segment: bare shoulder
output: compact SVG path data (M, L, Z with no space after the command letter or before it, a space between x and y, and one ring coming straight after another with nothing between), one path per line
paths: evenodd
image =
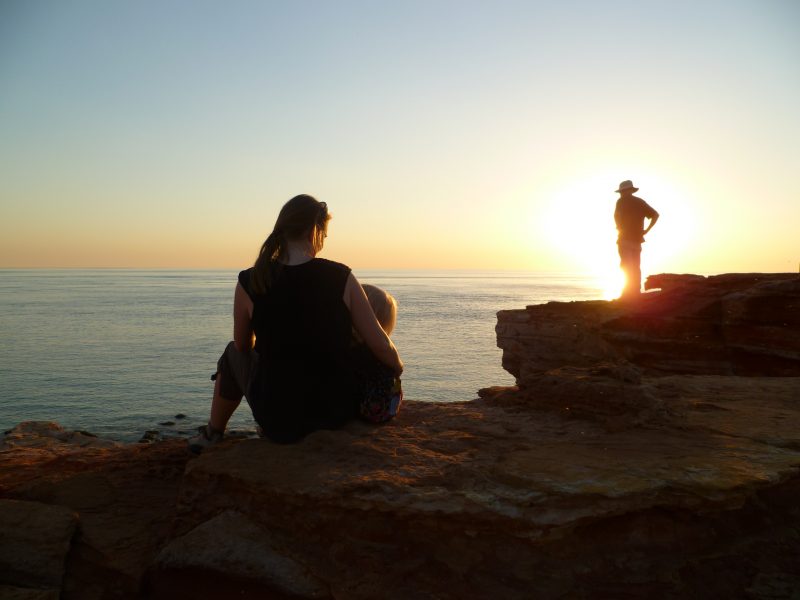
M249 317L252 317L253 307L253 302L250 296L240 282L237 282L234 298L234 315L241 315L245 314Z

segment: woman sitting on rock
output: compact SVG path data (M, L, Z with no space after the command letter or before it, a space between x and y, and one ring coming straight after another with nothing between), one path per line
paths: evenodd
M254 266L239 273L234 300L234 337L219 360L209 422L190 442L190 450L198 452L221 439L228 421L246 393L254 417L266 437L277 442L286 443L296 441L314 430L338 428L357 414L359 398L350 360L351 339L354 329L376 358L399 376L404 367L395 347L377 320L362 287L346 265L315 257L323 247L330 218L326 204L308 195L299 195L288 201L281 210L272 232L262 246Z

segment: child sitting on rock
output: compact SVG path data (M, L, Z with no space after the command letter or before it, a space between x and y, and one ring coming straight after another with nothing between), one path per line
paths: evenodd
M359 413L362 418L370 422L377 423L388 421L396 415L402 402L403 396L400 380L391 369L382 364L363 342L359 335L354 330L352 353L353 365L359 392ZM369 284L363 284L362 286L379 323L387 335L391 335L396 324L397 310L397 303L392 295L377 287Z

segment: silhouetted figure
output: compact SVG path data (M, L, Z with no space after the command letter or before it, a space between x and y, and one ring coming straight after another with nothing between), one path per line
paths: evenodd
M618 233L617 245L620 258L620 265L625 275L626 283L621 297L635 297L640 293L641 285L641 270L640 263L642 244L645 240L644 236L652 229L659 217L659 213L643 200L632 194L640 189L635 187L630 179L621 182L617 191L621 195L616 204L614 216ZM649 219L649 224L645 230L644 219Z
M284 204L272 231L262 245L254 266L239 273L233 304L233 338L218 361L209 421L188 441L190 451L198 453L222 440L227 423L244 396L264 436L277 443L294 442L319 429L337 429L359 413L359 391L373 392L356 379L350 355L354 330L380 367L384 366L392 380L403 372L403 365L396 348L376 317L365 291L346 265L317 257L323 247L331 217L326 203L301 193ZM399 382L396 390L389 383L376 392L400 393Z

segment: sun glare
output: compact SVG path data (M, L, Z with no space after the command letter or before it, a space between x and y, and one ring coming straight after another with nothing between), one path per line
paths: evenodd
M604 300L618 297L624 285L624 276L620 270L616 242L616 230L613 215L617 194L613 192L620 180L625 178L626 173L605 172L600 175L564 182L564 186L556 187L547 194L548 202L545 208L532 215L535 225L560 263L567 265L569 270L594 277ZM659 211L661 217L643 246L642 261L643 276L676 268L681 256L687 252L694 234L695 226L687 199L672 186L653 176L640 176L628 175L641 190L637 194ZM686 267L678 266L678 270L685 271Z
M625 276L619 268L615 268L598 281L598 286L601 292L602 299L607 300L618 298L621 294L625 284Z

